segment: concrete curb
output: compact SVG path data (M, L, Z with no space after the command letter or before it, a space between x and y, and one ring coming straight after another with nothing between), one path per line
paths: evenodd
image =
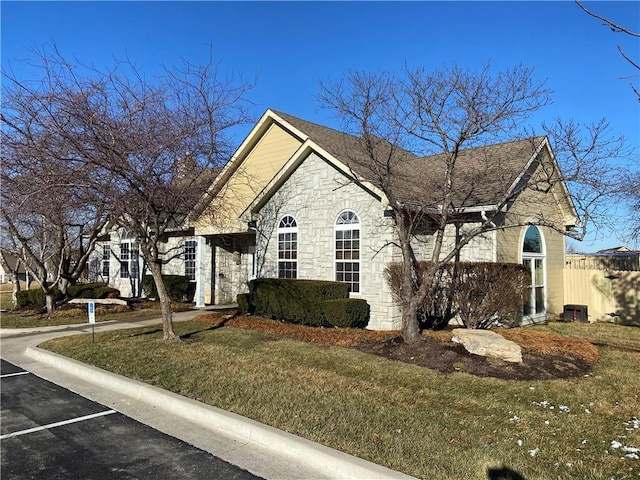
M328 478L341 479L413 479L413 477L324 446L264 424L132 379L85 364L30 345L25 351L25 355L33 360L44 363L82 380L118 393L198 424L211 431L244 443L252 443L274 452L279 456L299 462L302 457L307 466L325 474Z

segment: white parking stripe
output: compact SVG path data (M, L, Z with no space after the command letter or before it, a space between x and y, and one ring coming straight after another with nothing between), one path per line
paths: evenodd
M24 371L20 372L1 375L0 378L10 377L15 376L22 375L26 375L30 373L31 372Z
M0 436L0 440L16 436L18 436L48 429L68 424L75 423L94 418L111 414L116 413L116 410L109 410L107 411L101 412L94 414L54 423L46 425L20 431L12 433L6 434Z

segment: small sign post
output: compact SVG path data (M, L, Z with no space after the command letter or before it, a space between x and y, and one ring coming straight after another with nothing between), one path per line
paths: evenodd
M95 302L91 301L89 302L88 303L88 307L89 323L91 324L92 328L92 340L94 344L95 342Z

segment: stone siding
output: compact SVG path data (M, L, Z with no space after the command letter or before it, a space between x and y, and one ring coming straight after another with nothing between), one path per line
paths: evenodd
M335 222L341 212L351 210L357 214L360 220L360 291L351 296L366 299L372 309L368 328L379 330L400 329L400 316L398 308L393 304L384 276L384 267L393 260L393 248L387 245L395 238L391 220L384 217L382 203L369 192L347 180L344 175L313 153L305 160L260 211L258 223L257 242L258 277L278 277L278 258L277 225L284 215L291 215L296 219L298 230L298 255L297 277L303 279L335 280L334 244Z

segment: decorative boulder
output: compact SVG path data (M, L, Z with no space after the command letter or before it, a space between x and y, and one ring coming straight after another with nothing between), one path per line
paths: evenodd
M459 328L454 330L452 341L463 345L470 353L499 359L510 362L518 363L522 362L522 351L519 345L506 339L497 333L486 330L482 330Z

